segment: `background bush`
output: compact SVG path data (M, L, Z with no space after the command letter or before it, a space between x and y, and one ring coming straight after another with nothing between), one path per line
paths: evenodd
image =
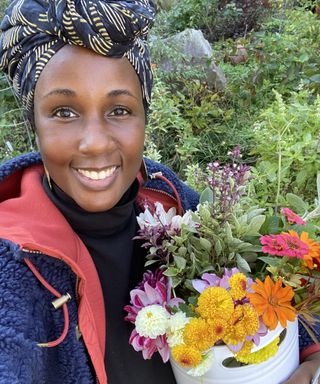
M228 160L228 152L238 144L242 147L243 161L252 165L255 177L251 186L251 196L253 203L260 202L267 206L282 203L287 192L292 192L303 195L312 204L316 191L315 179L319 168L319 127L320 53L320 19L317 9L319 1L309 1L207 0L180 0L168 11L160 11L154 28L151 32L150 43L155 79L151 109L146 134L145 154L170 166L193 187L199 187L196 176L199 170L216 159L223 163ZM163 42L164 38L188 27L201 29L212 43L214 60L223 70L227 79L226 90L218 93L208 86L201 68L183 65L171 74L162 72L158 64L163 56L175 58L177 53ZM0 80L0 161L34 148L32 134L28 129L21 110L8 86L7 79L3 75ZM0 14L7 1L0 1ZM239 61L239 55L244 53L243 58Z

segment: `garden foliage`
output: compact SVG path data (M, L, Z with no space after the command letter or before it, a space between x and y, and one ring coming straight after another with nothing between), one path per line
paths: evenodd
M317 126L319 120L320 60L319 50L320 30L320 19L313 2L308 1L292 2L283 1L275 2L263 0L187 0L175 2L171 9L159 11L158 18L150 39L154 76L153 98L146 133L145 154L170 166L195 189L202 189L196 176L214 158L223 163L227 161L229 151L237 145L241 147L244 161L253 167L254 179L251 184L249 196L267 206L282 203L288 193L302 194L309 204L313 204L316 193L316 180L319 167L319 130ZM207 84L202 71L198 67L183 65L173 73L164 73L158 64L163 56L175 58L177 53L161 41L165 37L188 27L201 29L212 44L214 60L223 70L227 79L227 85L224 91L217 92ZM34 148L32 135L23 114L10 89L6 78L2 76L0 82L0 161ZM1 13L6 2L1 1L0 8Z

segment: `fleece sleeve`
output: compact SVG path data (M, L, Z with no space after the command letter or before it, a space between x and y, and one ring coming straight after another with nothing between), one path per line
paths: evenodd
M37 347L37 342L32 340L32 336L33 330L37 328L37 323L32 321L33 303L33 294L30 282L31 273L25 265L23 261L19 261L14 258L15 251L12 246L8 242L0 240L0 384L29 384L38 382L35 377L41 370L41 348Z
M314 342L307 331L302 324L299 324L299 337L300 357L302 362L306 357L307 357L313 353L318 352L320 351L320 343L314 343ZM317 337L318 341L320 340L320 318L319 321L313 326L313 330L316 337Z

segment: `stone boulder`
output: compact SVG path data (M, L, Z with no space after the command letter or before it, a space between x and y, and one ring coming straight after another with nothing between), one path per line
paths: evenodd
M155 2L158 8L169 11L177 2L177 0L156 0Z
M215 63L213 59L213 52L209 42L204 38L203 33L199 30L191 29L187 29L182 32L162 40L162 43L176 53L176 57L162 57L158 63L159 68L167 72L171 72L175 71L179 68L183 68L183 66L193 68L198 65L200 67L205 71L207 83L215 90L220 91L224 89L226 84L226 79L223 72Z

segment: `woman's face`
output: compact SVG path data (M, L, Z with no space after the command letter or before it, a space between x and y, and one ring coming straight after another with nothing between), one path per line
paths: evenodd
M141 165L144 139L145 116L141 88L138 77L127 58L110 58L98 55L84 48L69 46L65 46L52 58L43 70L35 87L34 108L35 127L38 143L43 160L52 180L83 209L92 212L107 210L115 206L132 183Z

